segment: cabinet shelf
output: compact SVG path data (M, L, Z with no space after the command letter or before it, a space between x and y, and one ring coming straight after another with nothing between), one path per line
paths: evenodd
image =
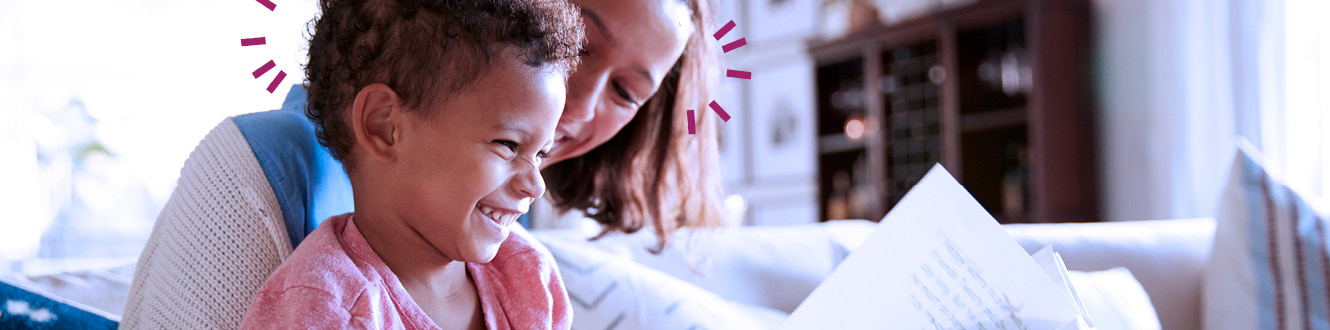
M836 39L810 41L809 46L816 68L819 184L823 219L847 215L879 220L933 164L942 163L990 213L1002 222L1099 221L1093 106L1090 94L1090 46L1093 42L1090 0L984 0L889 25L871 26ZM845 123L858 118L876 127L866 127L864 139L849 140L843 132Z
M1027 110L1024 108L1011 108L1001 110L982 112L962 115L960 119L961 133L967 133L996 129L1022 126L1027 124Z
M843 134L832 134L819 137L818 149L820 154L838 153L852 151L858 151L866 149L867 143L862 139L852 140L848 138Z

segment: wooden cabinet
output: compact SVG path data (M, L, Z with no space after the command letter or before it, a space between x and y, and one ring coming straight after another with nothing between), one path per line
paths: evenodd
M816 122L819 190L822 219L855 218L880 219L934 163L942 163L1001 223L1099 220L1093 103L1090 80L1090 56L1092 17L1087 0L981 0L965 6L890 25L864 28L833 40L811 40L809 49L815 63Z

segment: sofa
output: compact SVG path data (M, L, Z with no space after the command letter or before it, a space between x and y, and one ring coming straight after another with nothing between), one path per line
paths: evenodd
M578 248L601 250L643 266L636 271L655 270L703 289L774 322L756 322L766 329L783 319L768 314L789 315L828 274L871 233L877 223L861 220L842 220L808 225L730 228L706 232L706 237L689 242L693 235L680 233L675 244L658 255L645 250L655 240L649 235L621 235L590 242L578 239L589 235L586 230L540 231L534 233L559 259L568 259L568 250ZM1101 318L1101 324L1112 324L1134 329L1201 329L1201 288L1215 227L1214 219L1188 219L1086 223L1036 224L1011 224L1003 227L1030 253L1051 244L1073 273L1103 271L1121 267L1130 272L1144 292L1139 299L1128 295L1126 300L1097 299L1093 296L1125 296L1120 292L1089 292L1106 286L1081 283L1072 278L1082 298L1092 309L1091 318ZM579 295L579 276L588 265L560 265L571 295ZM589 285L606 287L605 279L598 279ZM584 295L595 297L600 292L593 290ZM648 324L636 328L655 328ZM753 306L766 311L752 311ZM1110 291L1120 291L1109 285Z

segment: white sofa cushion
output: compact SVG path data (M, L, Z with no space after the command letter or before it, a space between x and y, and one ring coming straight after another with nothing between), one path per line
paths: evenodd
M1129 270L1122 267L1116 267L1108 270L1091 272L1072 271L1068 272L1069 279L1086 309L1095 327L1099 329L1142 330L1155 330L1162 329L1149 295Z
M582 245L613 254L674 277L738 303L765 307L789 313L821 282L848 253L843 239L838 239L837 232L854 232L856 228L868 233L875 223L861 220L790 226L767 226L708 229L680 229L673 237L673 243L658 254L652 254L647 249L655 246L656 238L647 229L630 235L614 234L589 243L586 239L594 234L595 230L560 230L535 232L577 241Z
M1204 303L1204 324L1207 329L1322 329L1330 327L1330 254L1327 238L1330 232L1327 213L1314 209L1311 203L1270 175L1260 164L1259 156L1244 150L1239 152L1221 201L1212 257L1205 280Z
M770 329L779 325L788 315L782 312L760 306L738 303L721 297L709 291L624 257L612 254L586 243L585 238L556 235L548 231L531 233L547 247L558 263L559 270L573 307L573 328L578 329Z

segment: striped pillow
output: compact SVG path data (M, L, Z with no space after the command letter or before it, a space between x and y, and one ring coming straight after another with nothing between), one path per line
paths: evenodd
M1227 187L1220 202L1214 246L1205 279L1203 314L1205 329L1330 329L1330 290L1330 253L1327 244L1330 227L1326 213L1314 209L1308 201L1273 178L1262 166L1256 153L1243 150L1238 152Z

